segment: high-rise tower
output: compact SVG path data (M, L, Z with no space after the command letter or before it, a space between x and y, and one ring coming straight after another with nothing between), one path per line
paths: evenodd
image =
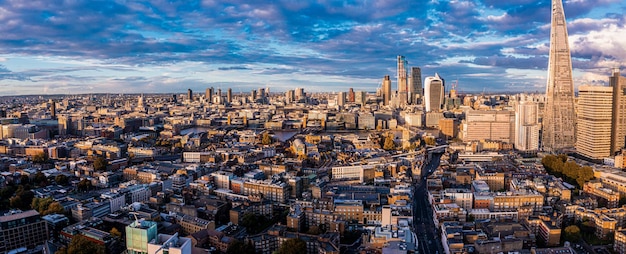
M425 111L428 112L434 111L436 112L441 111L443 107L445 86L445 81L436 73L434 77L427 77L424 82L425 86L424 93L425 91L424 97Z
M578 89L578 110L577 129L576 151L578 154L590 159L599 160L610 156L612 109L612 88L605 86L597 86L581 85Z
M543 119L542 146L543 150L549 152L555 152L574 147L576 140L576 118L574 108L574 92L572 74L572 67L565 16L563 9L562 0L552 0L552 10L549 59L548 68L548 76L546 92L546 101Z
M385 75L383 80L382 83L382 89L383 105L389 105L391 98L391 81L389 76L387 75Z
M409 85L408 89L409 95L409 101L413 104L417 101L422 99L423 95L423 91L421 75L421 69L418 67L411 67L411 73L410 73L408 85Z
M621 76L618 68L613 71L613 76L610 77L610 85L613 89L612 100L612 111L611 134L611 155L613 155L621 150L626 144L626 78Z
M399 104L406 104L408 95L407 71L408 63L405 57L398 55L397 58L397 89L399 96L399 97L401 103Z

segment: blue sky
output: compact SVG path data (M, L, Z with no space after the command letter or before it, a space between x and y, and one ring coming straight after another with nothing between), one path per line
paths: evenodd
M545 91L549 37L550 1L522 0L482 0L472 1L414 0L314 1L292 0L256 1L242 0L164 1L98 0L0 0L0 95L27 94L45 94L185 92L188 87L200 93L210 86L225 89L231 87L234 92L247 92L254 88L269 86L275 92L303 86L308 91L339 91L349 89L375 91L384 75L396 76L396 55L405 55L411 66L421 66L423 77L430 76L437 72L448 81L458 80L460 91ZM564 6L568 23L576 86L583 84L605 84L612 67L625 67L626 57L625 22L626 2L619 0L564 0Z

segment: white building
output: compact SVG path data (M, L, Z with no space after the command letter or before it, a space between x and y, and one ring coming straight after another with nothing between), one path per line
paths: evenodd
M515 115L515 149L522 151L531 151L539 149L539 135L540 127L538 119L538 103L531 101L522 101L517 105Z
M426 77L424 84L424 96L425 108L426 112L435 111L439 111L443 108L445 89L445 83L443 79L436 73L434 77Z

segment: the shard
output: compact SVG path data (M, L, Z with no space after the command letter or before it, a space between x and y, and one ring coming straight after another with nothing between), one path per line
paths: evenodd
M550 47L545 109L543 118L542 145L543 150L549 152L563 152L574 147L576 140L576 119L574 107L574 89L572 75L572 67L570 51L568 41L568 36L562 0L552 0L552 9L550 43Z

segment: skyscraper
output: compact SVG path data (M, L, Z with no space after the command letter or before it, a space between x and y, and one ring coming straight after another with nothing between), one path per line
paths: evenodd
M425 80L425 87L424 91L425 91L424 97L425 101L425 112L436 111L440 111L442 108L444 100L445 82L440 76L436 73L434 77L427 77Z
M409 96L409 100L411 103L415 103L418 99L421 100L423 96L423 91L421 75L421 69L418 67L411 67L411 72L409 78L409 92L408 90Z
M206 99L208 103L213 103L213 100L214 88L212 87L208 88L207 87L205 94L205 99Z
M576 140L576 118L574 108L574 95L571 58L568 40L568 36L565 17L562 4L562 0L552 0L552 14L551 25L550 48L548 68L548 76L546 92L546 101L543 119L542 144L543 150L549 152L557 152L565 149L574 147Z
M338 92L337 94L336 101L338 106L345 106L346 100L346 93L344 92Z
M188 89L187 92L187 99L190 101L194 100L193 99L193 93L191 89Z
M538 103L531 101L522 101L516 106L515 121L515 149L522 151L536 151L539 147L539 136L540 126L538 120Z
M626 140L626 78L621 76L618 68L613 71L613 76L610 77L610 86L613 88L612 107L611 140L611 155L613 155L625 146Z
M382 83L382 89L383 105L389 105L391 98L391 81L389 76L387 75L386 75L383 80Z
M401 104L406 104L408 95L407 71L407 69L408 63L404 56L397 55L397 90L399 95L400 103Z
M230 87L227 91L227 101L228 103L232 103L232 90Z
M597 160L610 156L612 111L612 88L605 86L597 86L581 85L578 89L578 109L576 149L577 153L587 158Z

